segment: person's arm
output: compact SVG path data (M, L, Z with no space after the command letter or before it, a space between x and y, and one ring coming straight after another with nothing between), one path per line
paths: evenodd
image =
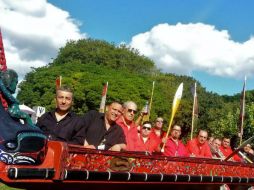
M163 138L158 140L158 145L156 149L156 152L161 152L161 151L163 144L166 144L168 139L167 137L163 137Z
M212 155L211 150L207 142L205 149L205 157L212 158Z
M196 157L197 155L196 156L195 146L192 140L188 141L188 142L186 146L187 153L188 153L190 157Z
M85 148L95 148L95 146L94 145L90 146L87 141L86 138L87 138L87 134L89 130L90 124L92 123L95 116L96 111L93 110L88 112L83 116L77 116L79 121L78 120L78 124L75 127L75 133L72 137L70 142L68 143L76 144L84 146L88 146Z
M141 112L138 117L136 121L135 122L136 126L140 126L141 123L143 118L144 114L145 113Z
M115 142L117 143L108 149L112 151L117 151L126 150L127 148L127 144L125 135L123 130L120 126L116 126L118 127L118 135L116 137L117 141Z
M147 110L148 111L146 107L144 107L141 111L136 121L135 122L136 126L140 126L140 125L142 122L143 117L148 114Z
M109 150L113 151L117 151L126 150L127 147L126 144L122 144L124 143L120 144L116 144L112 146Z
M93 145L89 145L87 141L85 139L84 144L84 148L96 149L97 148Z
M73 135L70 140L69 143L74 144L85 146L85 142L86 136L90 121L92 116L91 115L91 111L90 111L85 114L86 115L80 116L75 115L76 119L78 120L75 124L74 128L72 129L74 130ZM89 144L86 141L87 145Z

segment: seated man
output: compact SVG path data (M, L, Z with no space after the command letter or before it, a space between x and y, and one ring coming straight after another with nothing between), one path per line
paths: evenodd
M198 135L197 137L189 141L188 142L186 147L191 157L203 157L212 158L212 154L211 153L210 148L207 141L208 133L207 131L203 130L199 130Z
M119 117L116 122L119 126L121 126L124 132L126 138L127 146L126 150L131 151L136 151L139 143L138 133L137 126L134 121L135 114L137 113L137 104L132 101L128 101L123 104L123 112L122 116Z
M208 144L211 145L212 145L213 142L215 138L212 136L210 136L208 140Z
M73 144L78 144L83 145L83 141L81 138L77 138L76 135L83 125L81 117L76 115L75 113L71 111L71 109L73 102L73 94L72 90L68 87L64 86L59 88L56 91L56 109L49 112L47 112L40 117L36 125L47 135L50 140L57 140L62 141Z
M163 130L162 131L163 123L164 121L162 117L158 117L155 121L154 126L152 129L152 135L155 137L159 137L157 138L162 139L165 134Z
M151 135L152 123L148 121L145 121L142 126L141 131L139 138L139 147L138 145L137 151L144 151L149 152L151 153L156 151L159 144L158 140L151 137Z
M252 145L248 144L244 147L244 152L250 154L248 155L253 155L254 157L254 151L251 146Z
M251 146L252 145L248 144L243 148L243 153L241 153L245 156L241 156L244 158L244 162L249 163L254 163L254 151ZM250 160L247 160L248 159Z
M219 148L220 148L221 144L221 140L218 138L214 138L211 143L212 144L209 144L212 155L212 158L217 159L223 159L225 158L223 154L222 153Z
M222 142L222 143L219 149L220 149L220 150L226 159L226 157L227 157L233 152L230 146L230 141L231 141L229 137L223 137ZM229 160L233 161L241 161L241 159L237 154L233 156L232 159Z
M116 120L122 113L122 105L117 102L114 102L107 106L107 108L108 108L106 113L100 113L96 111L92 110L85 114L83 118L83 127L79 133L79 138L82 137L84 142L84 147L87 148L106 150L119 151L125 149L126 149L126 142L124 133L121 127L116 124Z
M174 125L171 130L170 137L168 138L166 143L165 146L163 154L167 156L189 156L189 155L184 145L181 141L180 139L181 131L181 126L177 125Z

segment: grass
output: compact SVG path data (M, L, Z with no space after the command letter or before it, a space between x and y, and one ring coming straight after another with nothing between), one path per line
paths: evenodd
M22 189L13 188L1 183L0 184L0 190L20 190Z

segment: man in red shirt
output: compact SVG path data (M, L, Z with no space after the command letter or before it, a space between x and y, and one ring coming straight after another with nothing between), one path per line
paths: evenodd
M221 145L221 140L218 138L214 138L211 143L212 144L208 143L209 144L212 155L213 158L216 159L223 159L224 157L224 156L220 150L219 149Z
M231 154L233 152L230 146L230 138L226 137L223 137L222 142L222 143L219 149L220 149L220 150L223 154L225 158ZM241 159L237 154L233 156L231 160L230 158L231 161L241 161Z
M162 138L164 134L163 130L162 132L163 123L164 121L162 117L158 117L155 121L154 127L152 129L151 135L155 136L153 137L158 137L159 139L163 139Z
M142 126L140 135L139 140L139 145L137 149L139 151L144 151L149 152L151 153L156 151L159 144L158 140L151 137L151 135L152 123L148 121L145 121Z
M182 143L180 139L181 131L181 126L177 125L174 125L171 130L170 136L167 141L165 145L164 151L163 154L167 156L189 156L189 155L183 143Z
M189 153L191 157L203 157L212 158L212 154L211 153L210 148L207 141L208 133L208 132L204 130L200 130L197 137L189 141L188 142L186 147L188 152Z
M116 122L117 124L117 125L121 126L124 132L126 138L127 146L126 150L131 151L136 151L139 144L138 132L137 127L134 121L135 114L137 113L137 104L132 101L128 101L123 104L123 112L122 116L118 118Z

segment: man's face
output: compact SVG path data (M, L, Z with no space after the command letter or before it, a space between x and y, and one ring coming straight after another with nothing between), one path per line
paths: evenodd
M106 114L107 120L110 122L115 122L122 113L122 105L118 103L112 103L108 108L108 110Z
M222 141L222 145L225 149L226 148L230 146L230 139L226 138L225 137Z
M176 125L174 125L171 132L171 137L176 140L177 139L179 139L181 134L181 127Z
M155 128L157 129L161 129L163 125L163 119L161 118L157 118L155 124Z
M143 125L142 128L141 133L143 138L144 137L148 137L150 135L152 126L150 125L152 124L147 123Z
M251 150L251 146L252 145L248 144L244 147L244 150L245 152L249 152Z
M212 141L212 145L217 152L218 150L221 145L221 141L219 139L215 139Z
M73 101L73 94L70 92L65 91L57 90L56 99L56 105L58 110L63 111L67 111L65 112L69 111L72 105Z
M206 142L208 135L206 131L203 131L201 130L198 135L198 141L200 144L204 144Z
M129 104L125 109L124 107L123 115L125 119L125 120L129 121L133 121L136 113L137 113L137 108L135 104Z
M214 140L214 137L210 137L208 141L209 144L212 144Z

